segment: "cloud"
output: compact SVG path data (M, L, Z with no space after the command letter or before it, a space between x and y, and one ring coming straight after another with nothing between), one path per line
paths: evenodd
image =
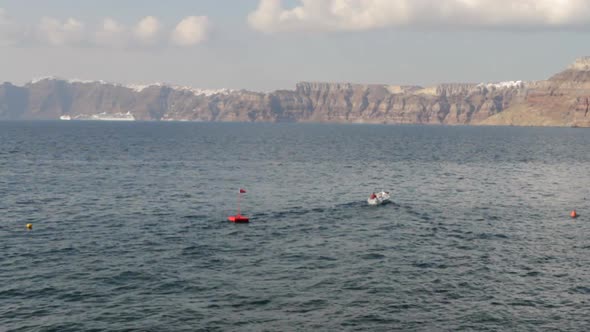
M85 30L84 23L72 18L67 19L63 22L57 19L49 17L44 17L39 24L37 30L37 35L39 40L53 46L61 46L73 44L81 44L85 39Z
M95 34L95 41L96 45L110 47L122 48L127 46L129 42L129 31L125 26L110 18L106 18L98 29Z
M248 15L248 22L253 29L267 33L308 30L315 31L354 31L406 26L439 27L526 28L549 28L582 27L590 28L590 1L586 0L299 0L299 5L289 9L284 8L281 0L260 0L258 8Z
M173 43L180 46L192 46L204 41L208 38L209 27L210 23L208 18L204 16L191 16L185 18L177 25L172 33L171 38Z
M163 37L169 34L171 43L180 46L191 46L205 41L208 37L210 22L209 18L205 16L189 16L180 21L172 31L165 31L161 22L155 16L146 16L134 25L127 26L111 18L105 18L97 25L88 29L86 24L74 18L63 20L51 17L44 17L36 24L29 26L19 24L12 19L3 8L0 8L0 46L40 43L56 47L69 46L88 46L114 48L124 48L165 46L167 43Z
M137 40L141 43L145 45L153 45L157 43L160 36L161 24L158 19L152 16L147 16L138 22L138 23L134 29L134 35Z
M152 16L147 16L139 21L136 25L130 28L118 22L111 18L106 18L98 28L96 32L94 41L97 46L101 46L115 48L128 48L140 45L145 46L155 46L159 44L161 35L162 26L158 19Z
M38 25L37 34L40 41L54 46L61 46L82 43L85 39L85 24L71 17L63 22L57 19L48 17L43 17Z
M0 46L5 45L12 45L18 43L22 37L22 33L21 29L13 20L3 8L0 8Z

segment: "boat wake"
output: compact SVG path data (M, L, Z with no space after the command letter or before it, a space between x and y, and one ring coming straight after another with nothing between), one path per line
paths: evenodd
M252 220L260 221L269 220L292 219L303 218L309 216L323 215L326 217L331 217L341 219L352 218L360 213L367 214L368 218L376 212L383 211L382 209L393 209L402 214L409 214L425 221L431 220L429 216L414 210L410 205L402 205L392 201L383 202L377 209L363 201L356 201L354 202L344 203L326 207L316 207L307 209L301 206L294 206L281 211L261 212L252 214Z

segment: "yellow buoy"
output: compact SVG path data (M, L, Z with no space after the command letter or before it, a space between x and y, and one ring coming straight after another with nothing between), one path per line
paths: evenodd
M32 230L33 225L31 223L27 223L29 224L26 224L26 228L29 230Z

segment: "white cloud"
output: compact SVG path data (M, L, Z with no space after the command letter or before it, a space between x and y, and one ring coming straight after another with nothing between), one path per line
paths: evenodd
M23 37L21 28L16 24L3 8L0 8L0 45L11 45L19 42L19 39Z
M94 28L88 30L85 23L73 18L62 20L51 17L43 17L38 23L31 26L19 24L12 19L3 8L0 8L0 46L16 45L26 43L41 43L56 47L67 46L90 46L116 48L131 48L139 46L155 47L164 45L163 37L169 35L171 43L181 46L191 46L205 41L208 37L210 22L207 16L189 16L180 21L173 30L164 31L162 23L155 16L146 16L134 25L127 26L111 18L106 18Z
M128 46L129 40L129 31L125 26L110 18L106 18L96 32L95 37L95 43L100 46L114 47L121 48Z
M267 33L302 30L327 31L350 31L402 26L453 27L470 27L503 28L509 27L532 28L590 27L590 0L584 0L299 0L300 5L289 9L284 8L281 0L260 0L258 8L247 17L251 28Z
M48 17L43 17L38 25L37 34L40 41L55 46L61 46L73 44L81 44L85 39L85 27L83 23L75 19L71 18L68 19L63 22L57 19Z
M134 30L134 34L137 40L141 43L145 45L153 45L157 43L160 36L161 24L158 19L152 16L148 16L139 21Z
M180 46L192 46L204 41L208 38L209 27L210 23L208 18L204 16L191 16L183 19L175 28L171 36L173 43Z

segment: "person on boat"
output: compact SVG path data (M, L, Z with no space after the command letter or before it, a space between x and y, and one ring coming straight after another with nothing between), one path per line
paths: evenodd
M370 195L370 199L376 199L377 197L375 193L374 192Z

